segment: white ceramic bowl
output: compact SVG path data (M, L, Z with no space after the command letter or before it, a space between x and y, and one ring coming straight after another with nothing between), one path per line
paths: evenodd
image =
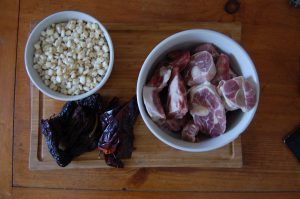
M25 63L27 72L30 79L37 88L46 95L57 100L68 101L78 100L87 97L91 95L101 88L105 84L109 77L111 73L113 67L114 59L114 53L113 44L109 34L106 29L98 20L91 16L87 14L81 12L75 11L63 11L51 15L47 17L37 24L30 34L26 44L25 51ZM53 23L66 22L72 19L80 19L88 22L97 23L100 28L103 32L106 40L108 44L110 52L109 63L108 69L107 69L106 73L101 81L91 90L82 94L72 96L53 91L49 87L45 85L37 72L33 67L34 45L39 39L41 31L45 29Z
M248 127L254 116L256 111L259 98L259 79L254 65L251 59L244 49L236 42L227 36L223 34L214 31L201 29L197 29L193 30L189 30L177 33L160 42L151 52L146 59L140 71L137 83L137 97L139 109L142 117L145 123L152 133L161 141L170 146L180 150L192 152L204 152L219 148L231 142L239 136ZM230 56L231 64L234 70L245 77L251 79L256 84L257 90L257 103L255 107L246 113L239 111L231 112L233 113L228 120L226 132L221 136L214 138L210 138L203 140L198 143L191 143L184 141L171 132L162 129L155 124L148 115L143 102L142 89L146 82L148 76L156 65L158 61L165 57L167 53L173 50L191 47L200 43L212 43L224 52Z

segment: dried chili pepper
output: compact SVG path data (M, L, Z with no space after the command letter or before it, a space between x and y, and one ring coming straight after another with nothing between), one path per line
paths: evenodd
M94 150L97 146L97 143L101 134L101 126L99 120L99 115L103 109L101 96L99 94L95 94L82 100L69 102L66 103L59 114L57 116L53 116L49 119L41 120L42 133L45 137L48 148L50 153L56 161L58 165L63 167L67 165L71 162L73 158L85 152Z
M126 104L122 106L118 97L116 97L111 100L105 108L103 104L101 96L99 94L95 94L82 100L69 102L66 103L59 114L50 118L45 120L41 120L42 133L44 136L50 153L56 161L58 165L64 167L70 163L74 157L78 156L85 152L91 151L98 147L104 154L107 165L119 168L123 167L123 164L120 158L130 158L133 150L133 126L139 112L137 105L136 97L134 97Z
M115 108L111 110L107 111L100 116L101 121L110 121L108 123L102 122L102 126L104 124L103 133L99 140L98 145L98 149L104 153L105 159L107 164L114 167L123 167L123 164L120 158L130 158L133 150L133 142L134 138L133 133L133 128L134 124L139 112L137 105L136 96L134 96L129 102L120 109L120 105L115 106Z

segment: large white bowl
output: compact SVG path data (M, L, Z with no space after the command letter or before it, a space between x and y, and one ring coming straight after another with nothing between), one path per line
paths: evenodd
M114 59L114 53L113 44L109 34L106 29L98 20L91 16L87 14L81 12L75 11L63 11L51 15L47 17L37 24L30 34L26 44L25 51L25 55L24 59L25 59L26 70L28 75L35 86L42 92L46 95L52 98L59 100L66 101L70 101L82 99L91 95L101 88L105 84L109 77L111 73L113 67ZM78 95L70 96L72 95L66 95L52 90L47 86L43 82L41 78L37 72L33 67L34 45L39 39L42 30L46 29L49 26L54 23L66 22L72 19L80 19L89 22L96 23L103 32L106 40L108 44L110 52L109 63L108 69L107 69L106 73L101 81L91 90L82 94Z
M137 99L140 112L145 123L152 133L161 141L170 146L180 150L192 152L204 152L219 148L231 142L239 136L248 126L252 120L256 112L259 98L259 79L254 65L251 59L244 49L236 42L227 36L218 32L202 29L196 29L192 30L189 30L177 33L160 42L151 52L146 59L139 73L137 84ZM234 111L227 123L227 128L224 134L215 138L210 138L203 140L198 143L190 143L182 140L173 133L162 129L154 123L148 115L144 105L142 94L142 89L145 84L149 74L152 72L158 61L165 57L167 53L173 50L191 47L200 43L212 43L224 52L230 56L232 66L235 71L247 78L249 78L256 84L257 94L257 103L255 107L246 113L239 111Z

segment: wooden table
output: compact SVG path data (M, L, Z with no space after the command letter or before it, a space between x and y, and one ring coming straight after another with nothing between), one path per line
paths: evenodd
M115 0L107 1L77 1L2 0L1 6L0 31L0 96L0 130L1 134L0 143L0 198L103 198L107 198L114 194L116 198L240 198L300 198L300 165L282 142L282 137L297 125L300 121L300 10L289 6L287 0L277 1L272 0L260 1L241 1L240 11L234 15L226 14L223 9L226 0L210 1L199 0L183 1L179 0L151 1L142 0L128 1ZM28 166L30 119L30 83L25 71L23 60L24 46L30 29L30 25L50 14L62 10L78 10L89 13L105 23L175 23L205 21L230 22L242 22L242 45L247 50L254 61L261 81L261 98L257 113L253 121L242 137L243 155L243 168L239 169L167 168L146 168L117 170L113 169L64 170L54 171L29 171Z

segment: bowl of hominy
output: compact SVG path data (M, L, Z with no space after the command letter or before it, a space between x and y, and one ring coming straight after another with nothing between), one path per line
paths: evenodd
M25 49L25 63L27 74L34 85L42 92L46 95L57 100L70 101L82 99L98 91L107 81L112 71L114 60L114 51L112 42L109 34L105 27L95 18L87 14L76 11L64 11L50 15L37 24L30 34L27 41Z

